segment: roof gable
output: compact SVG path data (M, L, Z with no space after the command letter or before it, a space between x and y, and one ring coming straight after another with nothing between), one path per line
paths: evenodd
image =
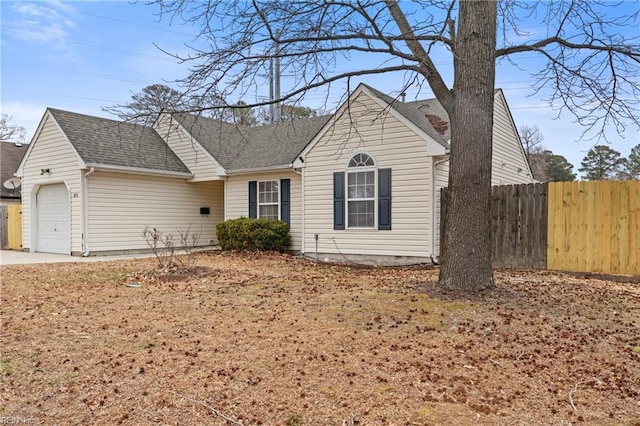
M183 173L189 173L188 169L157 133L154 129L145 126L128 123L61 110L49 108L48 110L73 147L84 162L89 165L97 166L101 165L114 167Z
M430 147L429 141L435 141L434 145L439 148L432 153L445 154L449 147L449 123L448 116L439 102L435 99L405 103L391 97L361 82L350 95L348 99L341 105L331 119L326 121L323 127L301 153L304 158L317 142L321 139L323 134L347 111L349 106L360 94L364 93L375 101L383 108L387 109L408 127L425 139ZM304 162L302 158L294 162L294 167L302 167ZM432 125L427 115L432 115L435 120ZM445 127L444 131L437 130L434 126Z

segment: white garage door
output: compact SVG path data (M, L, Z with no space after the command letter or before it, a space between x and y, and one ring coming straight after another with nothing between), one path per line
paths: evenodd
M37 216L37 240L36 251L41 252L66 254L70 254L70 220L69 193L65 184L61 184L41 186L38 192L36 208Z

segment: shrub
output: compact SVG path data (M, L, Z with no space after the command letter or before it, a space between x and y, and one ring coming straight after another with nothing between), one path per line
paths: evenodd
M219 244L222 250L276 251L283 252L287 250L291 242L289 227L286 223L278 220L264 219L257 219L241 217L236 219L227 220L216 225L216 233Z

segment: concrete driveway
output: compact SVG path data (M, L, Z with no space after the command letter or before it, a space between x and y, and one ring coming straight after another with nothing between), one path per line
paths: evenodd
M0 250L0 266L9 265L31 264L54 263L58 263L65 262L69 263L78 262L93 262L119 260L152 257L152 253L122 255L106 256L97 256L81 257L57 254L41 253L33 253L5 250Z

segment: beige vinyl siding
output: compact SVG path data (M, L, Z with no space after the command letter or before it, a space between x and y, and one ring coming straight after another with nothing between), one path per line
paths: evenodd
M507 107L505 99L500 91L495 96L494 109L493 152L492 175L492 185L498 185L528 183L533 182L529 167L526 161L519 137Z
M215 224L223 220L224 209L223 181L191 183L182 179L97 171L88 178L88 221L89 253L149 249L142 235L144 227L157 228L165 234L173 233L177 235L178 229L186 230L191 224L191 232L200 233L199 245L210 245L216 243L215 232ZM200 207L209 207L211 212L209 216L200 216Z
M158 133L175 153L184 163L194 176L191 180L193 182L209 180L219 180L220 178L217 173L218 164L204 151L200 144L193 140L187 131L168 115L163 115L154 127Z
M305 253L315 253L314 235L318 234L318 253L372 255L417 256L431 256L431 183L432 179L431 158L426 155L427 143L398 119L385 111L366 94L362 92L354 101L351 106L321 138L308 153L305 159L304 179L305 185ZM333 230L333 172L345 172L349 160L356 152L365 152L375 159L377 168L392 168L392 231L381 231L370 229L359 229Z
M80 169L78 156L50 114L46 114L40 132L32 143L34 144L23 164L23 185L22 189L23 205L23 249L36 250L32 241L35 237L35 224L36 220L35 211L37 188L42 185L61 183L65 183L69 189L70 207L71 250L75 253L81 253L83 249L82 244L83 225L82 220L82 189L81 184L83 171ZM40 170L50 168L50 173L42 175Z
M301 175L292 171L283 171L279 172L247 174L228 177L226 183L226 211L225 220L241 217L248 217L248 182L253 181L262 181L286 179L290 179L290 231L292 239L292 243L291 250L297 252L301 251L302 225Z
M436 229L437 231L434 236L436 240L435 245L435 254L440 256L440 234L441 212L441 189L448 185L449 160L438 163L435 168L436 186L437 193L436 191Z

